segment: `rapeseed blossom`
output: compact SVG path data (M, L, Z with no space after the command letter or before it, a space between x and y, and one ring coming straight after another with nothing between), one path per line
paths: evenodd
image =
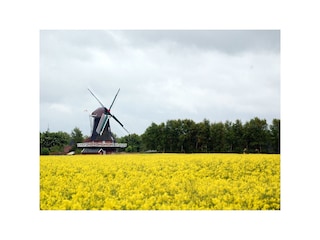
M45 210L174 210L259 210L280 210L280 155L246 154L124 154L114 155L86 155L64 156L40 156L40 209Z

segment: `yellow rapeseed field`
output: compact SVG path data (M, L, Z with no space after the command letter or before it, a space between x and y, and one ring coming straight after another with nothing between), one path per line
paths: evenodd
M63 156L40 156L40 209L45 210L167 210L224 210L228 209L235 210L256 210L261 209L280 210L280 155L247 154L114 154L112 155L85 155Z

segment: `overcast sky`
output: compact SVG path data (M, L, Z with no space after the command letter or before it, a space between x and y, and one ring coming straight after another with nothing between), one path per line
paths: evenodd
M266 119L270 125L273 118L280 118L280 31L276 30L258 31L229 31L200 30L170 31L155 30L151 31L68 31L41 30L40 35L40 131L64 131L70 133L75 127L79 127L84 135L90 135L89 114L100 106L87 89L89 87L104 104L109 107L118 89L121 89L111 111L124 125L132 133L142 134L152 122L159 123L172 119L191 119L199 123L205 118L213 122L234 121L239 118L243 123L255 117ZM116 121L111 120L111 129L119 137L127 134Z

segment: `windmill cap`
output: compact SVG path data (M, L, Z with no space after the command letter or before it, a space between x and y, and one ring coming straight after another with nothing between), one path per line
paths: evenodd
M91 115L95 116L96 117L101 117L102 115L105 111L106 110L102 107L99 108L97 108L94 112L93 111Z

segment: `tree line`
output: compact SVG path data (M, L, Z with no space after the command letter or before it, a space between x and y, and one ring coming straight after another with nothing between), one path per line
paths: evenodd
M61 131L57 132L52 132L48 129L44 132L40 133L40 154L42 155L55 154L63 154L67 152L74 151L78 154L81 150L77 149L76 143L82 142L85 138L82 133L80 129L76 126L70 134Z
M267 120L256 117L244 123L241 120L211 123L209 120L205 119L201 122L197 123L189 119L168 120L159 124L153 123L148 127L142 135L134 134L129 135L119 138L115 136L117 142L122 142L128 144L127 148L122 150L128 152L151 152L174 153L280 153L280 119L273 119L272 124L268 125ZM40 134L40 154L52 154L65 152L66 145L70 151L79 153L81 149L77 149L76 143L82 142L85 138L80 129L76 127L70 134L63 132L52 133L48 130Z
M143 151L175 153L227 153L225 152L234 153L280 153L280 119L273 119L272 124L268 125L266 119L259 119L257 117L243 124L240 119L233 122L227 121L224 123L220 122L212 123L206 119L201 122L197 123L189 119L179 120L169 120L165 123L156 124L152 123L141 136L135 134L118 139L121 142L127 142L128 144L126 151L139 152Z

